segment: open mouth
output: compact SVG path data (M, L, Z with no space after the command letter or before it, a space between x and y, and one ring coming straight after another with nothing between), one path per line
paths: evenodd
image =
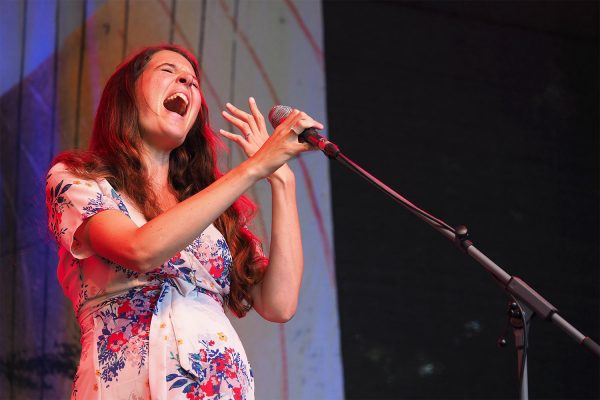
M174 112L182 116L186 113L188 106L188 99L184 94L180 93L175 93L164 100L163 104L166 109L172 112Z

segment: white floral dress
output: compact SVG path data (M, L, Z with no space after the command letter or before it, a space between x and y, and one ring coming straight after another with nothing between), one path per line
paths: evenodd
M242 345L224 312L223 298L229 293L232 260L228 246L220 232L212 225L184 249L155 270L142 274L125 268L97 255L73 238L73 234L84 220L104 210L119 210L140 226L147 222L142 215L104 179L96 181L77 178L58 163L48 173L46 187L49 226L58 243L59 262L57 275L66 295L72 302L81 330L82 354L74 381L71 399L254 399L254 379Z

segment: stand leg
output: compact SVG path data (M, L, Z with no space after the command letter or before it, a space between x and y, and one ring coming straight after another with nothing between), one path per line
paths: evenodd
M527 350L529 330L529 323L534 313L524 305L513 298L509 305L509 320L512 328L515 341L515 345L517 352L517 375L519 387L519 398L522 400L528 400L528 384L527 361Z

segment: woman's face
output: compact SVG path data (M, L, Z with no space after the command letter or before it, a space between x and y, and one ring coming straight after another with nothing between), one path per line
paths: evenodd
M183 143L187 134L197 118L201 103L201 95L198 82L191 64L185 57L175 51L163 50L154 54L136 82L136 103L139 115L139 122L142 138L152 151L169 152Z

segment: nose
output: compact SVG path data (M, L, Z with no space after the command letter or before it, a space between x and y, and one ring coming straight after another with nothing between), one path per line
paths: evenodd
M184 73L179 76L178 81L183 84L191 85L193 81L193 78L191 74L187 73Z

